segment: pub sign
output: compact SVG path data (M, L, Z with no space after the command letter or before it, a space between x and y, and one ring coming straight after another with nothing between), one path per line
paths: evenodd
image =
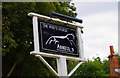
M39 21L39 35L40 39L39 37L40 41L39 39L40 43L40 51L43 52L48 52L58 54L70 55L74 56L78 56L78 53L77 48L78 50L77 46L78 48L76 33L77 32L75 28L68 27L66 26L58 25L46 22L43 22Z

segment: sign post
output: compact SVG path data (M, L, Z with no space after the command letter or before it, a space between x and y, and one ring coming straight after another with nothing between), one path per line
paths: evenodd
M38 57L47 67L47 68L51 70L55 76L66 76L68 77L72 75L76 70L85 60L83 58L83 43L81 35L81 30L83 27L75 24L64 21L58 19L52 18L38 14L34 13L29 13L28 16L32 16L33 26L34 45L34 51L33 51L29 53L36 56L34 57ZM57 64L57 72L51 67L43 57L56 58ZM66 60L70 60L79 61L79 63L74 67L72 71L68 74L67 69L67 65ZM67 17L70 18L72 17ZM45 21L47 20L48 22Z
M67 70L66 57L59 57L61 58L57 58L57 63L58 75L61 76L67 76Z

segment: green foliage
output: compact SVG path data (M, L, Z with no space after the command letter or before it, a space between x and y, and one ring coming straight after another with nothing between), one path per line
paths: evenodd
M110 67L109 62L108 60L104 60L102 64L104 65L105 74L108 75L110 71Z
M119 66L120 64L120 55L118 58Z
M67 59L67 65L68 69L67 67L68 71L67 69L68 73L70 73L70 71L80 62L76 61L72 61L70 60L68 61Z
M94 59L94 61L89 60L81 65L78 69L73 76L74 78L74 76L83 77L91 77L92 78L101 77L99 78L103 77L107 77L109 72L105 72L107 71L105 70L109 68L105 66L108 65L108 61L106 60L105 62L101 62L99 57L98 57Z

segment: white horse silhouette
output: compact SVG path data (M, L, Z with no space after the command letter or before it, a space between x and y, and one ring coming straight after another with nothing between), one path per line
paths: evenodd
M60 39L67 39L70 43L71 45L75 45L74 40L75 40L75 36L72 34L68 34L65 36L52 36L47 40L45 44L48 45L52 43L53 41L56 45L56 43L61 43L57 40Z

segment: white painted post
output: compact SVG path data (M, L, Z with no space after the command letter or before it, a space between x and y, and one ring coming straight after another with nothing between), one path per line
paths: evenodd
M61 78L61 76L66 76L67 78L67 68L66 57L61 57L57 58L57 66L58 74Z
M34 15L32 19L33 21L33 29L34 41L34 51L39 52L39 44L38 31L38 18L35 16Z
M77 31L78 39L78 45L79 51L78 49L79 53L79 58L84 59L84 57L83 52L84 54L83 49L83 42L81 34L81 28L79 27L77 27Z

